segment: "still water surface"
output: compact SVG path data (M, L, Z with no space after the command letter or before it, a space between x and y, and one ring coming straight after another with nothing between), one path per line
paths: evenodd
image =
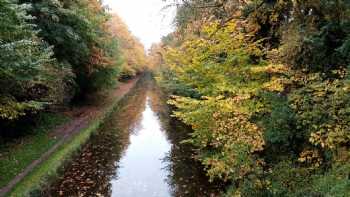
M171 144L166 138L165 134L160 125L159 119L155 113L151 108L149 98L147 96L145 109L142 113L141 119L133 130L130 139L130 144L122 158L119 162L120 167L118 168L116 174L119 176L111 180L112 186L112 195L130 197L136 196L139 194L147 194L147 196L162 197L170 196L170 189L168 185L165 181L169 174L167 170L164 169L166 165L162 160L171 149ZM124 189L126 188L132 188L130 189Z
M208 179L203 173L199 164L192 158L193 154L190 146L179 143L188 136L189 129L170 117L168 109L160 91L152 80L144 78L139 83L133 92L120 103L118 108L111 115L99 130L89 141L80 152L63 170L59 179L47 188L43 195L48 196L104 196L127 197L176 197L189 196L193 197L218 196L220 186L208 183Z

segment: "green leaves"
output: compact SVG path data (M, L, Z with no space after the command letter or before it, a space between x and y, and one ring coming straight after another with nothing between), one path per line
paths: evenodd
M206 168L211 179L217 179L241 181L248 175L259 173L262 162L255 155L264 150L265 143L263 129L257 124L256 117L261 115L267 110L268 102L263 99L261 92L282 92L284 88L284 82L287 69L282 65L265 64L264 60L254 64L252 59L263 55L259 48L259 42L249 43L244 39L243 35L236 30L236 22L230 22L226 27L220 28L216 23L206 26L203 31L211 37L200 38L188 40L181 47L168 49L166 56L166 62L172 75L164 77L164 71L159 80L175 80L186 87L190 87L201 94L202 98L194 98L175 96L168 103L176 107L175 116L193 128L192 139L188 141L198 148L198 158Z
M73 1L64 7L62 2L56 0L42 1L36 1L24 0L19 2L25 2L29 4L20 4L16 1L8 0L0 0L0 95L1 103L0 118L5 119L17 119L22 116L42 110L49 105L55 105L69 102L77 91L72 90L78 85L80 96L114 86L118 78L120 62L117 41L108 32L105 26L108 16L97 0Z
M4 97L0 97L0 118L2 119L11 120L15 120L22 116L26 115L26 112L31 111L33 112L38 111L44 109L45 105L49 104L50 103L32 101L26 102L19 102L13 99Z
M49 104L46 102L54 102L60 99L58 94L54 91L53 84L61 79L50 79L50 77L57 69L55 62L52 58L53 52L51 47L49 47L37 37L36 32L31 24L27 23L28 20L33 18L28 15L26 11L29 7L26 5L18 5L6 0L1 0L0 3L0 30L0 84L0 119L12 120L24 115L28 112L34 112L43 109L44 105ZM51 99L46 92L50 91L55 99ZM36 94L32 91L36 90Z
M95 0L73 1L69 3L62 2L55 0L44 1L40 0L33 3L31 13L36 17L35 22L40 30L39 35L48 43L54 46L54 56L59 62L70 65L75 76L74 81L77 86L76 97L81 98L89 94L115 85L118 78L120 64L120 55L118 49L118 44L113 36L109 34L106 25L109 16L102 7L100 2Z
M293 109L296 111L299 128L305 132L310 137L309 139L312 144L329 149L335 149L341 146L347 145L350 141L349 124L350 126L350 102L349 91L350 83L346 78L333 80L322 80L319 73L314 74L304 75L303 83L298 77L294 78L296 85L300 85L302 82L303 87L296 90L291 94L290 98Z

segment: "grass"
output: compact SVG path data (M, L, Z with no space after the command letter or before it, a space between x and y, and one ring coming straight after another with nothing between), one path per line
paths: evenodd
M74 153L80 150L80 149L89 139L92 134L98 130L98 129L104 121L113 111L118 110L118 107L121 100L127 99L128 95L131 91L121 99L117 99L111 106L106 109L102 117L93 121L88 127L83 129L77 134L69 140L60 146L50 157L50 158L39 165L14 187L12 191L6 196L19 197L35 195L36 192L40 192L41 188L48 184L58 176L59 169L63 167L66 162L70 160Z
M78 133L75 137L61 146L51 157L36 168L17 185L8 195L9 196L17 197L28 196L33 192L40 189L43 185L46 185L51 178L57 176L57 171L72 155L75 152L87 141L92 133L97 130L103 120L97 120L87 128Z
M28 129L27 134L19 139L10 142L4 143L0 145L0 187L4 186L10 181L18 174L23 171L26 166L27 166L33 161L37 159L57 142L57 140L49 137L48 132L50 131L57 125L63 124L64 122L68 121L68 118L64 116L59 114L48 113L44 113L40 115L37 127Z

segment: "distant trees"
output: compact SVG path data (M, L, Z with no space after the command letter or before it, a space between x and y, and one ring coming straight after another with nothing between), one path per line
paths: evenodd
M227 196L301 196L307 193L313 196L346 196L350 191L349 171L350 119L349 80L350 50L349 39L350 5L348 1L338 0L295 1L289 0L278 1L260 0L255 1L195 0L175 1L179 7L176 19L177 30L163 39L161 55L164 59L159 67L158 81L175 96L168 102L177 108L174 115L193 128L193 132L187 142L193 144L197 151L197 158L201 161L211 178L225 181L232 186L227 191Z
M148 52L147 59L149 68L153 70L157 70L161 68L157 68L157 67L162 65L164 60L163 54L164 52L163 44L161 43L157 44L153 44L149 50Z
M118 15L114 14L109 22L109 30L118 40L120 44L120 49L124 62L122 65L121 76L123 78L128 78L134 76L146 68L147 61L144 47L136 37L132 35L127 26Z

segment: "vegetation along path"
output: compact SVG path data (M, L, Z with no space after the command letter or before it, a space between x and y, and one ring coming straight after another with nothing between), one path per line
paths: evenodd
M3 196L7 193L36 167L46 160L63 144L68 141L78 133L82 131L90 125L94 120L99 118L106 113L106 109L110 107L113 102L117 102L127 94L135 85L139 79L138 77L136 78L120 84L108 97L103 100L105 101L96 105L91 105L80 107L75 108L65 112L67 115L72 116L72 120L67 123L60 126L50 133L51 137L59 139L57 143L46 152L38 159L35 160L29 165L19 174L13 179L4 187L0 191L0 196Z

